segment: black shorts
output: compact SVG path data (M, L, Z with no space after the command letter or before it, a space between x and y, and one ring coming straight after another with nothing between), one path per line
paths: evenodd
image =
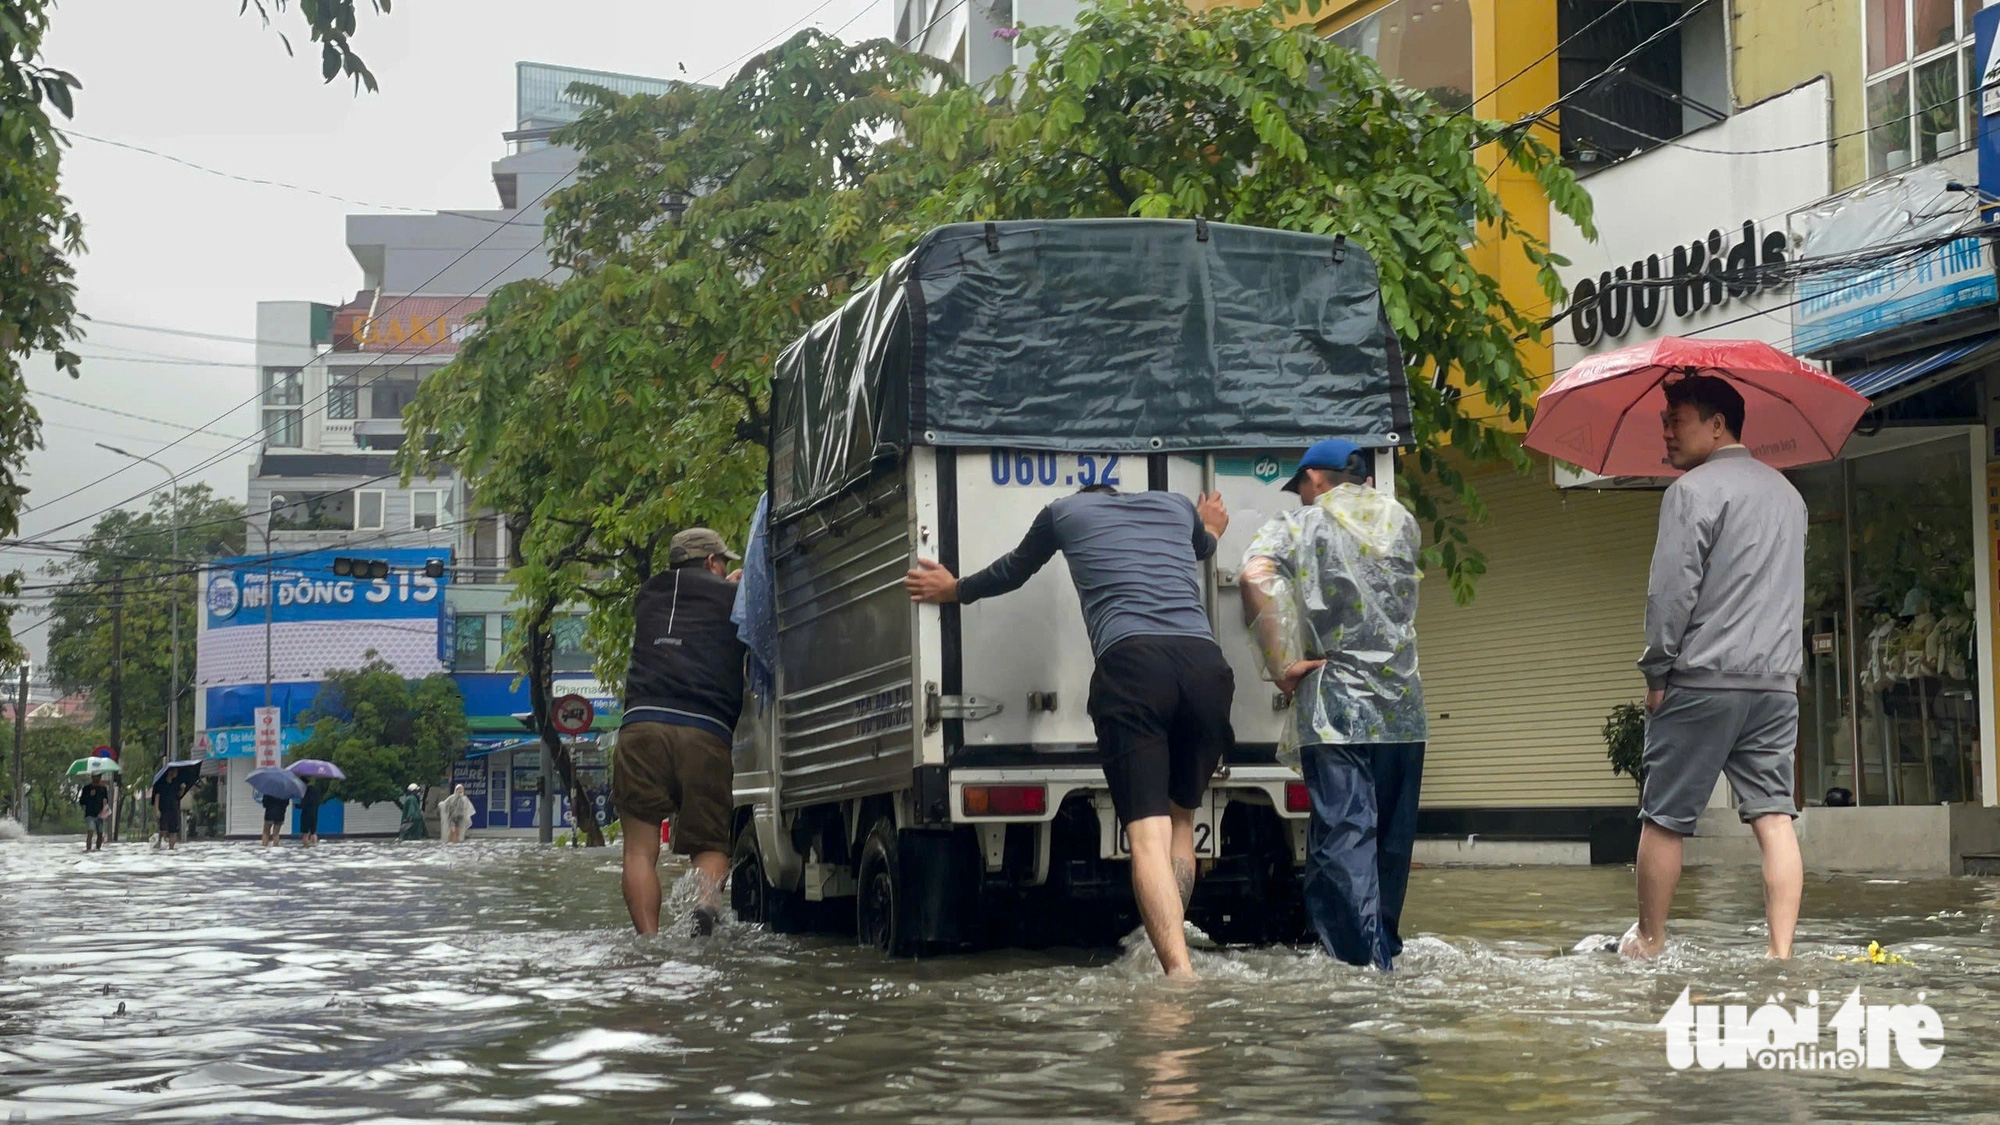
M179 834L181 830L181 809L178 802L164 804L159 810L158 827L160 832L168 834Z
M318 807L300 806L300 835L318 834Z
M1234 687L1233 673L1217 644L1207 638L1178 636L1138 636L1117 641L1099 657L1091 682L1088 710L1095 726L1100 757L1117 814L1125 823L1170 813L1170 804L1186 809L1198 807L1217 765L1234 741L1230 718Z

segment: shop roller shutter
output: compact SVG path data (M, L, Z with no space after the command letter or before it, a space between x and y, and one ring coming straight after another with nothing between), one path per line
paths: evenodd
M1491 517L1469 533L1489 565L1471 606L1457 607L1441 571L1427 575L1420 595L1419 653L1430 723L1422 803L1431 808L1618 805L1636 800L1632 781L1609 770L1600 729L1614 704L1641 701L1645 689L1633 663L1641 651L1646 580L1658 517L1659 492L1577 490L1563 494L1551 487L1548 465L1539 461L1532 475L1490 471L1474 478Z

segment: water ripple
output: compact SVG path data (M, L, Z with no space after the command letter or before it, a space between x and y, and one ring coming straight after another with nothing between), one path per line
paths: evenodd
M729 922L708 942L679 927L651 940L629 935L607 854L489 842L461 846L342 843L308 852L206 842L169 854L127 844L86 856L69 841L0 839L0 1119L10 1121L441 1122L819 1121L839 1116L873 1121L1342 1120L1403 1121L1732 1119L1941 1120L1988 1114L1999 1101L2000 881L1814 879L1794 963L1762 958L1761 891L1754 872L1690 872L1670 952L1652 966L1566 952L1583 934L1621 932L1632 910L1629 869L1419 870L1408 911L1413 938L1395 975L1350 969L1304 949L1199 949L1197 986L1165 985L1141 940L1111 951L1007 951L918 962L889 962L836 937L786 938ZM1859 983L1871 1003L1928 1002L1944 1017L1946 1059L1933 1071L1676 1073L1667 1066L1656 1021L1685 986L1700 1000L1756 1005L1779 993L1844 995ZM1845 961L1873 939L1893 946L1914 964L1882 967Z

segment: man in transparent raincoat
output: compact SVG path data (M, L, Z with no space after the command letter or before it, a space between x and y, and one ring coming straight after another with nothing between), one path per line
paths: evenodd
M1262 526L1246 553L1239 587L1268 677L1293 698L1291 719L1280 747L1280 759L1300 769L1311 796L1311 816L1304 894L1308 916L1328 953L1345 962L1388 969L1403 946L1398 930L1408 879L1427 731L1415 638L1420 549L1417 520L1391 496L1374 488L1366 454L1352 443L1332 438L1310 448L1285 490L1299 493L1303 506Z

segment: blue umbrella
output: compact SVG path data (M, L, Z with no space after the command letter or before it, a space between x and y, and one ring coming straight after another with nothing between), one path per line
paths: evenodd
M186 760L164 763L153 777L152 783L157 784L162 776L170 770L185 771L199 771L202 762L193 760Z
M288 801L298 801L306 794L305 782L288 770L280 768L267 768L254 771L247 776L246 781L250 788L261 796L282 798Z

